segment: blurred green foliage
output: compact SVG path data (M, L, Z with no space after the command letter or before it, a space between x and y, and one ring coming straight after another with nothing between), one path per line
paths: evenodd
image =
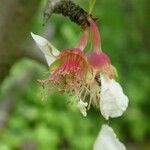
M142 144L146 142L150 142L150 117L150 104L149 100L150 82L149 54L150 46L148 40L148 34L150 23L148 17L148 1L144 0L128 0L124 1L104 0L97 0L96 5L93 11L94 16L99 18L98 22L101 33L103 50L110 56L113 65L117 68L119 75L118 80L122 85L125 92L129 97L130 102L128 109L121 118L111 119L109 122L114 128L119 137L126 143L138 143L140 146L136 149L144 150L145 148ZM68 96L63 96L57 93L54 93L44 100L41 94L42 89L38 84L36 80L43 77L43 74L48 70L45 67L35 62L27 60L22 60L12 68L12 76L7 79L4 86L5 91L13 79L20 75L25 69L29 65L33 64L37 69L35 79L30 84L26 86L23 92L18 94L16 102L10 117L3 131L0 131L0 150L6 150L19 149L22 144L30 142L39 150L53 150L60 149L83 150L90 150L99 131L101 124L105 122L105 121L100 114L99 110L92 108L88 113L87 119L82 117L82 116L75 107L67 103L68 99ZM53 44L61 50L67 47L73 47L78 39L80 32L80 28L68 19L54 14L50 20L51 25L48 30L51 30L52 36L50 40ZM38 32L43 29L41 26L42 22L42 13L41 8L34 19L32 30ZM88 2L79 0L77 1L83 8L88 9Z

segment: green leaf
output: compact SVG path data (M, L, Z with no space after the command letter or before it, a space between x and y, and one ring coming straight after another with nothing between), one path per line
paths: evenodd
M96 2L96 0L89 0L89 14L91 14L94 6Z

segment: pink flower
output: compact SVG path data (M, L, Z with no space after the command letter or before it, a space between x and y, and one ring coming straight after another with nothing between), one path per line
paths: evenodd
M109 119L109 117L113 117L112 118L121 116L126 109L127 109L128 103L128 98L123 92L122 88L118 82L117 82L113 79L116 73L116 69L111 65L111 62L108 56L104 53L102 51L100 39L100 35L96 24L91 18L90 21L90 27L92 42L92 49L87 55L88 61L96 75L99 76L98 80L101 84L100 99L99 104L100 110L105 119Z
M99 31L95 22L95 21L89 17L92 48L92 50L85 54L83 51L86 45L88 36L87 29L83 31L80 39L75 48L68 48L60 52L50 43L45 39L39 36L32 33L31 34L33 38L37 44L44 54L49 66L50 75L47 79L39 81L44 88L46 84L49 85L49 90L57 89L62 93L66 92L71 96L75 95L78 108L85 117L86 115L86 110L90 108L91 104L95 106L100 107L100 110L103 116L107 119L110 117L116 117L121 116L126 109L128 105L128 100L127 96L123 92L121 86L113 79L116 73L115 68L111 64L109 57L102 51Z
M60 52L51 44L45 39L39 36L32 33L31 34L33 38L37 44L44 54L48 63L49 67L50 74L48 78L44 80L39 80L40 84L41 83L42 87L46 87L44 86L49 85L49 90L58 89L61 93L67 92L70 96L76 95L77 105L79 109L84 116L86 116L86 109L87 105L89 107L91 103L92 99L96 97L97 96L93 93L92 86L95 81L94 77L93 79L93 74L87 58L86 54L82 51L86 45L87 37L87 32L85 29L82 34L80 40L77 45L76 48L70 48L66 49L61 52ZM89 104L86 99L88 95L90 95ZM53 54L55 53L56 55Z
M111 79L115 74L115 71L113 65L112 67L111 62L108 56L103 52L102 51L101 45L100 36L97 26L94 20L90 18L89 21L90 19L90 29L92 44L92 50L89 52L87 54L88 61L91 66L96 73L103 73L107 74Z

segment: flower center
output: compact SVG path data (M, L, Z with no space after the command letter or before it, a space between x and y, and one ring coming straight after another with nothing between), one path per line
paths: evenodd
M58 86L59 84L59 89L62 91L66 91L71 93L75 91L75 92L79 91L77 89L81 87L81 84L85 81L86 75L88 68L88 66L86 58L83 52L78 49L68 49L70 50L65 50L62 52L61 53L58 58L60 60L60 64L53 70L51 75L49 76L48 80L52 82L53 84Z
M71 96L75 96L75 97L78 102L82 99L83 102L88 101L88 110L90 107L91 103L97 106L98 106L100 88L95 78L95 74L92 71L91 67L88 62L86 54L83 53L80 49L76 48L72 49L69 49L62 51L58 57L50 66L50 71L51 73L47 80L39 80L40 83L44 88L45 82L48 86L49 84L48 89L51 93L51 90L55 90L56 89L62 93L67 93Z

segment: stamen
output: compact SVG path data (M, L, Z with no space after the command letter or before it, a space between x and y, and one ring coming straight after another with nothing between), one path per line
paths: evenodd
M86 90L83 97L83 101L84 101L87 95L87 92L89 91Z
M92 100L93 98L91 94L90 96L89 103L87 109L89 110L91 106Z

